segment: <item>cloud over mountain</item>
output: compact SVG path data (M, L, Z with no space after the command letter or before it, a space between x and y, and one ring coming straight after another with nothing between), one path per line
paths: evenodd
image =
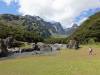
M80 15L81 12L85 10L87 10L93 8L99 8L100 6L100 0L2 0L5 1L8 5L12 2L17 2L19 5L20 6L18 11L23 15L32 15L39 16L45 19L46 20L52 20L61 22L64 27L68 27L65 25L69 25L73 22L74 22L75 17L79 15ZM90 14L87 12L86 12L86 13Z

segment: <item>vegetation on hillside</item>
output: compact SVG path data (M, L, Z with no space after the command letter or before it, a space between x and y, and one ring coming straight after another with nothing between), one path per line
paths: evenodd
M60 23L58 22L53 23L51 22L47 22L43 20L43 19L38 16L32 16L28 15L24 16L17 15L7 14L1 14L0 17L0 38L4 38L8 37L9 34L13 35L14 38L19 41L32 42L36 42L43 41L44 39L49 37L54 34L64 34L64 31Z
M81 25L80 26L69 38L72 37L77 37L80 41L82 43L89 43L89 41L100 42L100 12L99 12L95 14L90 17Z
M62 44L66 44L67 42L67 38L60 38L54 37L50 37L44 40L45 43L47 43L51 44L49 43L53 44L57 43Z
M19 41L24 41L28 42L37 41L42 41L43 40L41 36L40 36L38 32L30 31L26 30L24 27L17 25L16 26L14 25L9 24L2 22L0 22L0 38L4 38L3 39L9 36L9 35L13 35L14 38Z

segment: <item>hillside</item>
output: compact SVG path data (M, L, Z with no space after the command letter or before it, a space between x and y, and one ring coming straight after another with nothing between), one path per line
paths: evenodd
M48 22L44 20L38 16L32 16L28 15L24 16L17 15L7 14L1 14L0 17L0 27L1 25L0 29L1 27L0 32L0 38L4 38L8 36L10 34L14 35L15 38L19 40L25 40L31 38L37 38L39 37L46 38L54 34L63 34L65 33L64 30L59 22L55 22L51 23L53 22Z
M87 20L81 25L80 26L70 37L77 37L80 41L85 43L92 39L93 40L97 42L100 42L100 12L97 13L88 18L88 20Z

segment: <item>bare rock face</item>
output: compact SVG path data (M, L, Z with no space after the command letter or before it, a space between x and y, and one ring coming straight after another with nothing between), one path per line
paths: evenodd
M18 15L6 14L1 14L0 17L0 21L4 20L3 21L6 23L4 24L16 25L25 26L23 27L27 29L25 30L32 31L39 31L42 37L43 36L47 37L53 34L64 34L65 32L62 26L59 22L48 22L38 16L32 16L28 15L22 16Z
M73 24L73 26L69 28L66 28L65 31L66 35L69 36L74 32L75 32L75 31L79 26L77 24Z

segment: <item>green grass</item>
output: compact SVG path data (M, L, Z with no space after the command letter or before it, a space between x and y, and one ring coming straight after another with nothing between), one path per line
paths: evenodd
M59 35L55 34L50 37L57 38L66 38L68 36L64 35Z
M25 44L20 47L22 48L32 48L32 45L30 43L24 42L23 43Z
M58 53L56 55L40 56L33 56L21 58L11 59L0 61L0 75L100 75L100 45L85 45L87 46L82 46L82 48L81 49L76 51L74 50L62 50ZM88 53L88 47L90 47L90 46L94 48L95 51L93 52L97 55L89 56Z

